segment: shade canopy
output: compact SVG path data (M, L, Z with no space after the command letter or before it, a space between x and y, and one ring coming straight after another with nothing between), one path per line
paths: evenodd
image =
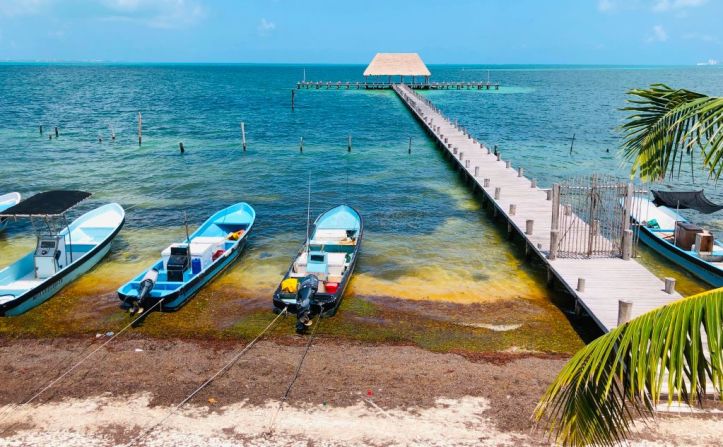
M39 193L1 212L0 217L48 217L59 216L90 196L92 194L87 192L74 190L54 190L40 193Z
M364 76L431 76L430 72L420 57L417 53L377 53L364 72Z
M653 203L657 206L664 206L676 209L693 209L706 214L713 213L723 209L723 205L716 204L705 197L703 190L697 191L662 191L650 190L654 197Z

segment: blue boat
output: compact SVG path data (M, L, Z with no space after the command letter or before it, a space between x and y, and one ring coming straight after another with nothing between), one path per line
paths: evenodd
M700 227L689 222L682 216L674 210L666 206L658 206L652 201L645 198L638 198L639 203L633 204L632 220L639 225L641 241L663 256L712 286L717 287L723 287L723 244L709 232Z
M131 314L140 313L155 306L162 311L176 311L191 298L205 285L218 275L238 258L245 246L256 217L254 209L246 203L237 203L214 214L183 242L173 244L162 252L162 258L146 270L118 289L118 295L124 306L130 309Z
M11 193L0 195L0 213L13 206L17 204L21 201L21 197L20 193L16 192L11 192ZM2 217L0 220L0 233L7 227L8 217Z
M274 312L281 312L284 308L297 315L297 332L303 332L311 323L311 319L314 315L333 316L337 311L356 264L362 241L364 226L363 218L355 209L345 205L340 205L325 212L318 217L308 232L307 239L300 249L286 274L274 293L273 300Z
M30 218L37 233L36 248L21 259L0 271L0 316L14 316L19 315L44 302L68 284L84 274L99 262L110 250L112 241L123 226L125 215L123 208L115 203L104 205L84 214L68 225L64 213L91 194L81 191L49 191L44 193L40 193L0 213L0 217L13 218L25 217Z

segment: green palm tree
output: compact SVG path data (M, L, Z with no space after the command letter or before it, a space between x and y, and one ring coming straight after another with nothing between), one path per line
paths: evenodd
M537 421L547 425L551 436L559 443L570 446L599 445L612 445L622 442L628 437L631 424L636 417L651 417L663 393L668 395L666 400L702 404L706 389L714 389L719 395L723 385L723 288L682 299L640 316L600 337L575 354L559 374L538 404L534 416Z
M627 101L631 104L623 110L631 113L622 127L625 138L623 146L624 157L632 163L632 175L638 174L643 181L655 181L664 179L668 175L673 176L677 165L679 175L682 170L684 156L688 156L690 160L691 174L693 175L694 156L699 153L703 166L713 178L718 179L723 171L723 98L709 96L683 89L673 89L663 84L655 84L646 89L633 89L627 93L633 97Z

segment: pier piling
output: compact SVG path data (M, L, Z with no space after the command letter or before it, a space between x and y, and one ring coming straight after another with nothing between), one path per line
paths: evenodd
M617 325L620 326L628 322L631 318L632 312L632 308L633 304L632 301L626 300L618 300L618 314Z

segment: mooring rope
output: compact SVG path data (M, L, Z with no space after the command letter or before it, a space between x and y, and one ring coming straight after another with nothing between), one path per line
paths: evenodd
M317 321L312 330L304 352L298 364L293 377L279 403L279 405L272 419L266 434L269 436L273 434L273 429L278 416L280 413L284 404L288 398L292 388L299 376L304 361L309 351L317 329L320 324L321 315L321 311L317 317Z
M172 408L165 416L158 421L142 431L141 434L131 440L125 447L129 447L142 440L150 434L152 430L164 423L168 419L179 409L193 398L197 394L233 365L244 354L277 322L279 318L287 313L287 308L285 307L258 335L228 362L218 371L197 388L178 404Z
M0 418L1 423L10 414L12 414L12 410L21 406L29 404L61 380L72 372L96 353L106 346L112 341L144 317L157 306L163 302L163 299L161 299L131 322L113 335L107 340L57 377L51 381L44 387L37 392L28 399L19 404L17 404L6 413L4 417ZM11 426L3 430L0 434L4 433L16 424L12 424Z

